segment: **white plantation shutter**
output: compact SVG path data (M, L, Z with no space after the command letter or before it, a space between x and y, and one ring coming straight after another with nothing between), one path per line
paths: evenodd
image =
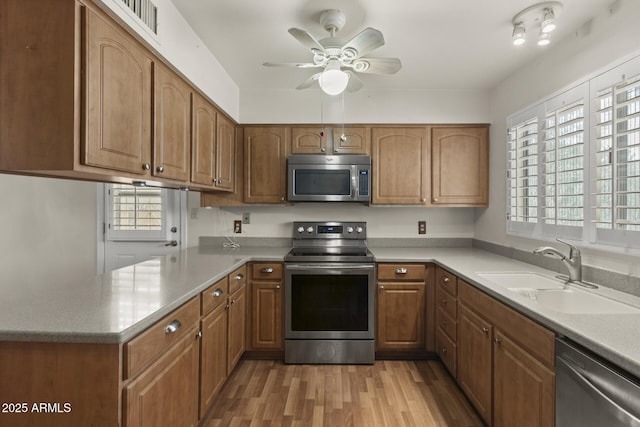
M640 61L636 60L625 64L616 72L607 73L596 80L592 90L592 99L594 111L594 127L596 136L593 150L594 188L594 207L595 241L620 246L640 248ZM630 78L626 72L632 72Z
M167 190L150 187L138 187L121 184L114 184L108 187L109 197L109 209L110 217L108 221L108 238L112 240L166 240L166 222L164 206Z

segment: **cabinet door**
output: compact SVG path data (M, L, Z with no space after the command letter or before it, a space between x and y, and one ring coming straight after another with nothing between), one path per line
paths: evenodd
M282 282L278 281L273 282L255 281L252 284L252 318L251 322L252 348L257 349L282 350L283 346L282 323L283 315L282 311L283 299L283 295Z
M197 425L198 411L197 407L198 379L199 361L198 342L195 337L196 329L195 326L186 337L169 350L156 362L125 387L124 392L124 415L126 427L165 427L184 426L189 427Z
M372 198L372 204L424 204L426 200L427 177L428 151L426 130L422 128L374 128L372 132L373 193Z
M328 147L328 133L326 129L319 127L293 127L291 130L291 154L323 154L327 153Z
M286 199L286 181L287 129L283 127L249 127L244 129L245 145L244 149L245 161L245 186L244 203L284 203Z
M378 282L377 348L381 350L396 349L400 350L411 349L424 349L425 343L425 284L420 282L395 283L391 282Z
M488 160L489 140L487 127L467 128L432 128L432 161L431 165L432 183L432 203L436 205L473 205L486 206L488 202Z
M370 138L371 129L366 127L347 127L343 128L333 128L332 135L332 150L333 154L370 154L371 150L371 136Z
M200 95L197 93L193 93L192 134L192 156L191 181L194 183L212 187L214 184L216 161L215 154L216 132L216 112L213 106Z
M190 164L191 128L191 89L182 79L165 66L158 62L155 66L154 74L155 90L155 135L153 151L154 162L153 169L153 175L180 181L187 181L189 177Z
M217 118L216 164L216 175L215 188L218 190L229 191L233 191L235 187L234 177L235 175L235 128L232 122L222 115L218 113Z
M123 32L101 18L87 8L83 8L85 27L84 35L86 48L83 74L84 82L84 111L85 119L82 163L88 165L140 174L147 174L150 167L152 77L151 79L152 60L146 51Z
M201 418L208 409L213 399L226 380L227 376L227 308L226 304L221 304L213 311L202 319L201 358L200 389L200 409L199 414Z
M244 352L245 348L246 320L246 286L244 285L229 296L228 321L228 345L227 368L227 374L230 374Z
M459 384L478 412L488 425L491 425L492 407L492 326L460 303L458 326L458 378Z
M494 427L520 426L525 427L553 427L555 419L555 374L535 359L526 351L501 333L496 330L494 344Z

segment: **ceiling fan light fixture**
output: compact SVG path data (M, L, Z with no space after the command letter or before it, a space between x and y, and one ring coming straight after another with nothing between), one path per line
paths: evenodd
M332 96L341 94L347 87L350 76L339 68L331 68L327 67L321 74L319 78L319 84L322 90L327 94Z
M520 22L516 24L515 23L512 35L512 44L515 46L519 46L524 44L526 40L526 30L523 22Z

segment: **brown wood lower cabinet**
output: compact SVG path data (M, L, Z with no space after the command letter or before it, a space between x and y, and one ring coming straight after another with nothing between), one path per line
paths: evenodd
M426 268L424 264L378 264L377 320L376 345L378 350L424 350L426 339L426 294L425 290Z
M162 427L184 426L189 427L196 426L198 421L197 397L198 389L199 359L198 342L196 338L197 327L193 327L182 340L140 375L124 388L125 422L125 427Z
M220 305L202 319L201 330L202 334L201 341L201 369L200 392L200 403L199 416L203 417L208 409L216 394L227 379L227 305L225 303Z
M244 284L229 296L228 321L228 344L227 367L227 373L230 374L244 352L246 347L245 343L246 323L246 309L247 305L246 296L246 285Z
M496 427L524 426L529 427L553 427L555 422L554 334L548 330L458 278L458 287L460 306L458 321L458 381L461 387L488 425Z
M250 269L251 307L250 314L250 326L248 336L250 349L259 352L272 351L274 357L278 357L279 352L283 351L284 347L283 325L284 321L283 307L284 303L283 263L256 262L251 264Z

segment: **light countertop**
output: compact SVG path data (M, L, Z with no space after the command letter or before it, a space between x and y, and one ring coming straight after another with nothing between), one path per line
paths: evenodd
M282 261L289 247L246 247L231 249L203 246L186 249L176 254L158 258L98 276L63 279L49 278L47 285L25 284L0 284L0 341L14 341L118 343L126 342L230 272L249 261ZM567 314L553 311L478 276L477 272L535 272L554 277L554 272L475 248L395 248L369 247L378 262L433 262L559 334L564 335L632 373L640 378L640 314ZM601 287L594 292L640 308L640 298Z

